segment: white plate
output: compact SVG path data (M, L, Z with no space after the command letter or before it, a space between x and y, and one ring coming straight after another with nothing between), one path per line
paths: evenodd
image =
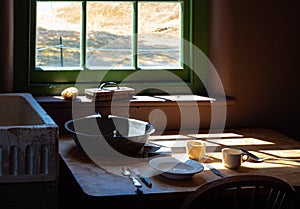
M158 157L149 161L149 165L153 168L161 172L161 176L162 175L169 178L176 179L185 179L190 178L195 174L201 172L204 168L204 166L200 163L196 161L192 160L187 160L183 162L182 162L177 159L173 157Z

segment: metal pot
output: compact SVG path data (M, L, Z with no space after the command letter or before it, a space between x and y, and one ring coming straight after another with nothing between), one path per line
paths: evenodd
M144 121L128 118L110 115L103 117L99 114L85 117L68 121L65 124L66 130L73 134L73 137L76 144L82 148L84 148L83 144L86 144L88 149L97 149L99 150L92 150L93 154L100 150L98 148L100 148L102 153L110 150L105 148L107 144L116 151L124 155L133 156L138 154L144 146L148 139L150 134L154 133L155 129L150 123Z

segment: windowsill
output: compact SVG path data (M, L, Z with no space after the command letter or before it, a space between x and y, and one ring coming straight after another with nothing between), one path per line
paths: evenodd
M190 114L191 120L186 121L184 125L187 130L190 127L194 127L193 117L194 117L193 109L198 106L199 112L201 112L201 123L200 128L205 129L209 128L211 119L211 109L212 105L231 106L235 104L235 98L226 98L226 102L225 100L193 95L167 96L159 95L161 96L135 96L130 100L122 100L114 101L113 105L110 101L94 102L84 96L78 96L74 101L66 100L59 96L39 96L35 98L39 103L60 127L60 135L65 133L64 123L69 120L75 117L82 117L93 114L97 112L102 115L111 114L111 106L115 107L113 114L135 118L140 120L149 121L149 118L153 110L158 110L157 114L161 117L160 119L155 121L154 124L157 130L179 130L182 125L181 122L181 111L185 110L187 114Z
M130 103L130 106L135 107L168 106L172 106L176 105L177 106L179 102L181 105L195 105L195 102L199 106L210 106L212 103L221 105L225 102L227 106L235 104L235 98L226 98L226 101L202 96L194 95L184 95L170 96L158 95L156 96L135 96L130 100L115 100L113 104L119 106L128 106L128 103ZM89 105L95 103L95 102L89 99L84 96L79 96L74 100L66 100L60 96L38 96L34 98L40 103L45 104L54 104L63 106L72 104L74 102L78 105L82 104L83 105ZM107 106L111 106L111 101L96 101L97 106L101 106L105 107Z

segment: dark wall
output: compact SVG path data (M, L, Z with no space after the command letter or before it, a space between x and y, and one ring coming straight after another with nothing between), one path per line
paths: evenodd
M1 0L0 3L0 58L0 92L8 92L12 91L13 87L13 81L12 83L13 77L13 22L13 1L11 0Z
M299 88L300 68L299 59L300 35L299 31L300 9L300 2L296 0L279 1L281 0L253 0L249 1L231 0L213 0L209 2L211 7L210 16L210 31L209 54L210 58L220 75L227 95L232 96L236 99L236 105L228 107L227 124L230 127L262 127L273 128L294 137L300 139L300 111L297 109L300 107Z

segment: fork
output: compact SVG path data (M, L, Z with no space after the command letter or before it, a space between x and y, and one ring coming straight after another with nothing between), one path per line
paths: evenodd
M126 176L128 176L128 177L134 185L136 188L141 188L142 186L142 184L133 176L131 171L130 168L126 167L127 166L123 166L122 169L122 174Z

